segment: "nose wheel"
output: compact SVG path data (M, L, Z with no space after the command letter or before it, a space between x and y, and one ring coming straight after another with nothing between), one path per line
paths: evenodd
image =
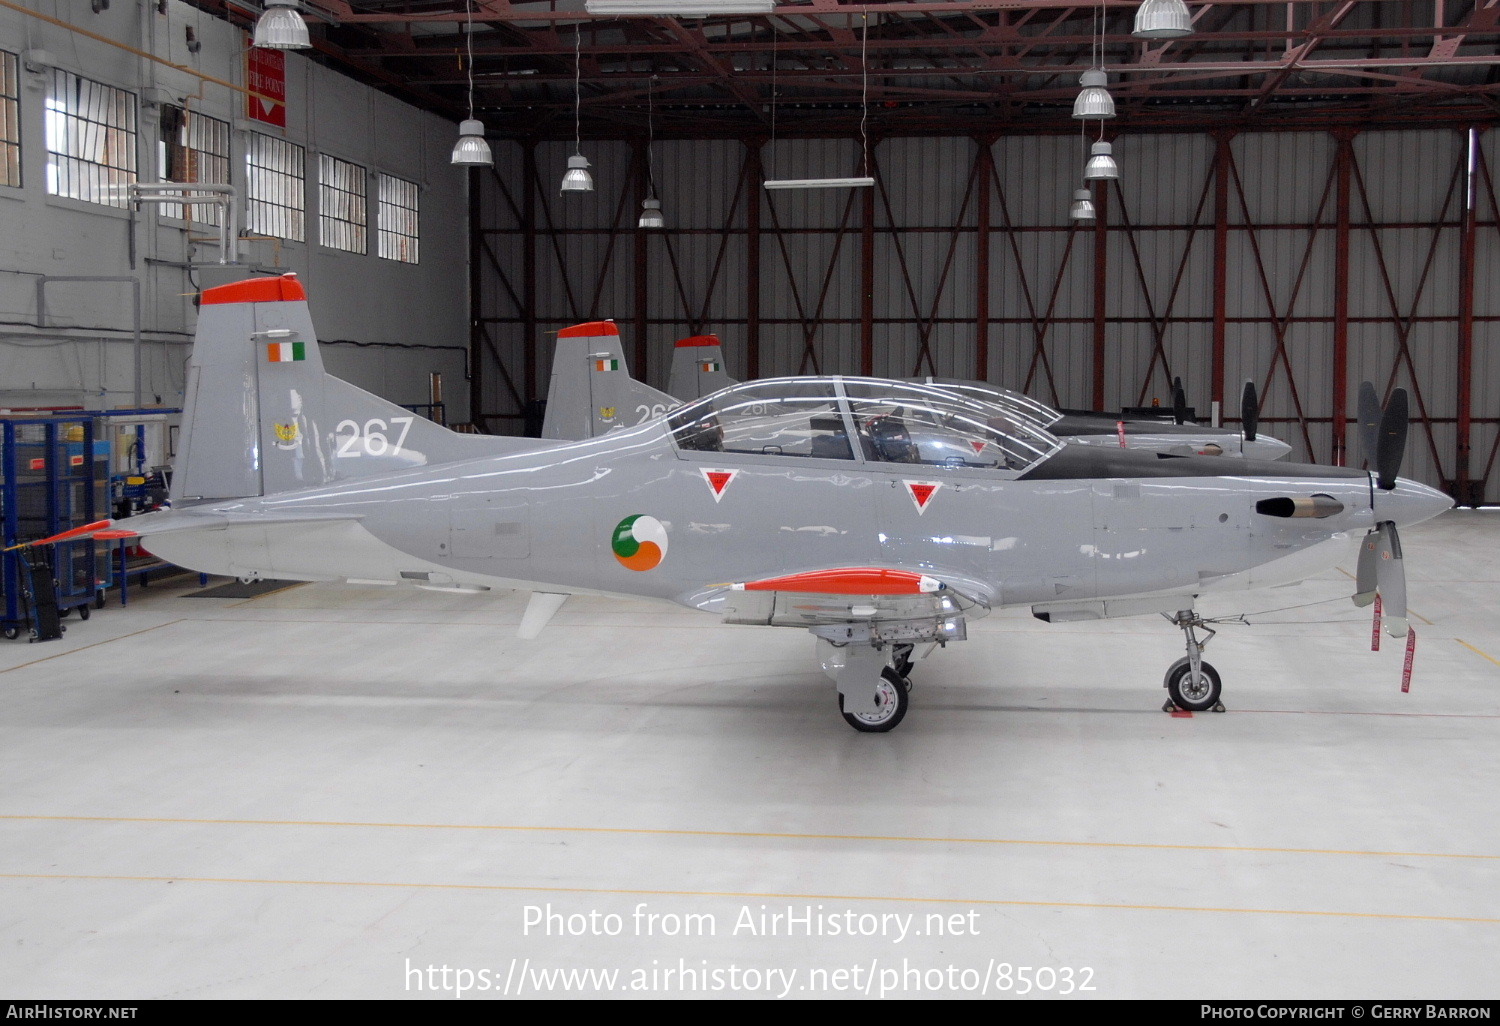
M1173 624L1183 630L1186 641L1187 654L1170 665L1164 677L1163 684L1169 692L1169 699L1163 708L1168 712L1183 710L1191 712L1224 712L1225 708L1220 700L1222 689L1221 679L1216 669L1202 658L1202 651L1217 633L1191 609L1177 612L1172 619ZM1200 630L1206 633L1201 639L1197 634Z

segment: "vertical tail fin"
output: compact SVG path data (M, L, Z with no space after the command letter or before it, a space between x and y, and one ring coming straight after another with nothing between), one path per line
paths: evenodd
M688 402L736 383L725 371L721 345L718 336L710 334L686 338L675 342L668 391L679 400Z
M631 377L615 323L608 321L596 321L565 328L558 333L542 435L544 439L582 440L638 424L682 405L678 400Z
M496 438L460 435L325 373L304 289L294 275L256 278L203 291L196 337L188 368L182 429L170 492L173 503L267 495L436 462L474 457L505 443Z

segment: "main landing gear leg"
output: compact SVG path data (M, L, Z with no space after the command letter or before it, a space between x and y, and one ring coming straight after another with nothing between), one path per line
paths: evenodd
M904 717L909 703L908 692L903 679L887 663L887 653L883 646L853 643L847 646L843 665L838 670L835 679L838 691L840 711L847 723L858 732L886 732L897 726Z
M1164 684L1170 695L1162 710L1170 712L1177 710L1225 712L1225 708L1220 700L1222 685L1219 675L1214 667L1202 659L1202 653L1216 633L1197 613L1190 609L1178 611L1171 622L1185 632L1187 655L1171 664L1164 677ZM1198 630L1206 633L1200 640Z

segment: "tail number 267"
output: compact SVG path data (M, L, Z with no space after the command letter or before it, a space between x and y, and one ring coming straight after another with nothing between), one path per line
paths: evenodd
M345 419L336 426L335 440L338 444L336 457L347 457L397 455L401 454L404 441L415 417L391 417L389 424L385 420L376 418L366 421L362 426L353 419ZM399 427L399 432L393 444L388 435Z

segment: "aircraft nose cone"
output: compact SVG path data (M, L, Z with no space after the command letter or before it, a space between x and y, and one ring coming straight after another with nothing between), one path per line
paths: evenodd
M1424 522L1453 507L1454 503L1451 497L1435 488L1407 479L1398 479L1395 488L1389 492L1376 489L1374 503L1376 518L1381 521L1393 521L1401 528Z
M1292 449L1291 445L1279 439L1268 436L1259 436L1253 441L1247 441L1243 443L1243 455L1247 458L1263 460L1273 460L1280 459L1290 453Z

